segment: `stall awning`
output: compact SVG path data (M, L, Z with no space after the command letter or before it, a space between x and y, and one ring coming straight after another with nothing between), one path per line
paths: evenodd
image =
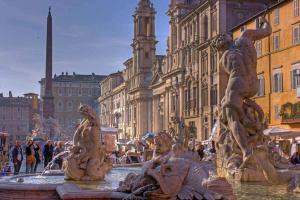
M280 137L286 139L298 137L300 136L300 131L295 130L287 129L276 127L272 127L263 131L264 133L264 135L272 137Z
M11 135L8 133L0 132L0 137L9 137Z
M109 127L101 127L101 132L108 133L114 133L116 134L121 131L119 130L121 129Z

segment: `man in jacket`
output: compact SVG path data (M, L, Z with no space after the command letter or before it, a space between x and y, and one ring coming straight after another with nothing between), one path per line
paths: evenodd
M22 163L23 159L23 155L21 146L19 141L18 140L15 142L15 146L13 147L12 154L12 159L14 166L14 175L20 174L19 173Z
M48 164L48 163L52 161L54 146L53 148L52 142L53 141L49 140L48 139L47 144L45 144L43 149L44 165L44 169Z

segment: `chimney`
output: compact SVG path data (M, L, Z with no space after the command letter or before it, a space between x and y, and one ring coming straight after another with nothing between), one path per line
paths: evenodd
M66 72L66 76L68 76L68 72Z
M12 93L13 92L9 91L9 96L10 98L13 97L12 94Z
M3 97L3 93L0 93L0 97Z

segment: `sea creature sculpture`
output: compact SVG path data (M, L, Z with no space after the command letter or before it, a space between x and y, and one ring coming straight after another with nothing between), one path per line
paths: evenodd
M100 180L104 179L105 174L112 168L112 164L106 157L104 147L101 146L100 137L100 130L99 119L91 108L87 105L80 105L79 111L83 118L74 135L73 141L73 145L70 149L70 154L65 160L63 164L63 168L66 179L87 181L91 181Z
M171 144L171 137L167 132L162 132L154 137L156 155L154 158L144 164L141 174L137 175L132 173L128 175L124 181L120 183L118 191L123 192L130 193L126 199L179 199L183 200L194 199L205 199L209 200L222 199L234 199L234 197L231 186L225 179L217 179L223 183L219 185L219 191L217 192L210 188L207 186L215 184L209 184L217 180L209 180L209 165L205 162L200 162L198 157L194 152L188 151L179 143ZM222 187L227 189L226 194L222 192Z

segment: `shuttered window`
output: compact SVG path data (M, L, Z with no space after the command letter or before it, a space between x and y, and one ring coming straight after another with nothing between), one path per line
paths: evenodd
M299 0L294 0L294 14L295 18L297 16L299 16Z
M300 24L297 24L293 26L293 44L299 44L300 42Z
M265 81L263 76L262 75L258 77L258 91L257 96L264 96L265 94Z
M283 86L282 79L282 73L275 73L273 76L273 92L282 92L282 84Z

